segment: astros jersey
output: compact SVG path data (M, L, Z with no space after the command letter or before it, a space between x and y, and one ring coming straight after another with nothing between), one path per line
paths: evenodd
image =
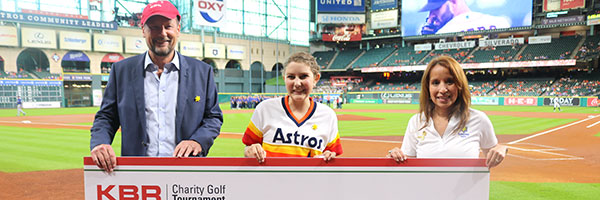
M488 15L476 12L469 12L454 17L446 24L436 32L437 34L444 33L461 32L472 31L485 30L505 28L510 28L510 24L505 18Z
M324 151L328 150L339 155L343 153L338 133L337 118L335 112L330 108L320 103L315 102L310 98L310 107L306 115L302 117L294 116L289 108L287 96L282 98L275 98L266 100L260 103L256 109L246 130L242 140L244 144L249 145L260 143L266 152L268 157L311 157L322 154Z
M424 124L424 121L420 120L422 114L416 114L410 119L403 141L401 149L407 156L415 156L418 158L479 158L480 149L489 149L495 146L498 142L491 122L485 113L471 108L469 118L465 126L462 130L453 133L454 129L458 126L460 118L452 116L444 133L441 137L435 128L431 118L427 127L420 129Z

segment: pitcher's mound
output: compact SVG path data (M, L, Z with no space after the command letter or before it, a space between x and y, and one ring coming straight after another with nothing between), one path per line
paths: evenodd
M363 116L348 114L337 114L337 117L339 121L356 121L373 120L383 120L383 118L379 118Z

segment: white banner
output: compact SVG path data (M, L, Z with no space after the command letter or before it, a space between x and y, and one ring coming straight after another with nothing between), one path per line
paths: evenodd
M225 25L226 17L226 11L227 9L226 4L226 0L193 0L193 4L192 9L194 25L205 26L221 27L221 26Z
M492 46L510 46L514 44L524 44L524 38L506 38L502 39L494 39L488 40L480 39L479 42L479 46L483 47Z
M123 51L123 44L122 37L117 35L116 35L94 34L94 51L122 53Z
M53 30L36 29L30 28L21 28L21 36L22 46L25 47L43 48L56 49L57 47L56 32Z
M545 36L533 36L528 38L528 43L531 44L536 44L551 43L551 36L549 35Z
M317 18L317 23L322 24L363 24L366 22L365 15L363 14L323 14L319 13Z
M463 41L461 42L452 42L436 43L434 44L436 50L441 49L439 50L448 49L456 49L467 48L471 48L475 47L475 41Z
M463 69L482 69L505 68L510 68L533 67L538 67L561 66L576 66L576 59L570 59L568 60L544 60L532 61L510 62L504 62L482 63L465 63L461 64ZM424 71L427 65L416 65L414 66L398 66L376 67L362 68L361 71L362 73L377 72L386 72L409 71Z
M60 108L61 106L61 102L59 101L57 102L23 102L23 108Z
M241 60L245 58L245 47L243 46L231 45L227 45L227 59Z
M72 50L91 51L91 46L92 42L91 41L91 37L90 33L84 32L76 32L64 31L60 31L59 34L60 42L59 47L60 45L60 49Z
M417 44L414 46L414 50L417 51L428 51L432 50L432 45L431 43L427 43L425 44Z
M148 48L144 38L142 37L126 37L125 40L125 53L143 53L148 50Z
M93 96L93 106L101 106L101 103L103 98L102 89L94 89L92 90Z
M12 26L0 26L0 46L18 46L17 31L16 27Z
M377 29L384 28L397 27L398 25L398 10L394 9L395 10L391 10L379 12L372 12L371 15L371 29Z
M180 47L180 53L183 55L193 57L203 57L203 44L200 42L185 41L181 41L179 45Z
M225 49L225 45L222 44L206 43L204 45L205 48L204 55L205 58L223 58L223 60L226 56Z
M406 162L398 163L388 158L336 158L331 162L326 162L321 158L269 158L261 165L254 158L141 158L123 157L117 158L118 165L112 173L108 174L99 169L89 157L85 157L84 165L85 199L159 199L168 200L191 199L213 199L217 200L236 199L260 199L265 200L286 199L291 200L324 199L362 200L371 199L382 200L401 199L488 199L490 174L484 159L410 159ZM435 187L435 192L430 191Z

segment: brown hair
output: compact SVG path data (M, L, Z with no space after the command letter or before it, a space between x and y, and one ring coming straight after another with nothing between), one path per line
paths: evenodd
M425 125L419 129L423 129L429 125L429 120L432 116L435 108L435 105L430 98L430 87L429 83L430 79L430 74L433 67L439 65L448 69L452 77L454 77L454 81L458 89L457 100L451 105L448 118L452 117L452 115L456 115L459 117L460 121L457 127L451 132L453 133L457 132L465 127L469 117L469 108L471 104L471 94L469 90L468 82L465 74L459 63L451 57L447 56L440 56L430 61L426 68L421 81L420 103L420 107L419 111L422 115L421 120L425 121Z
M315 58L310 54L306 52L296 52L290 56L284 64L284 69L282 73L285 73L287 66L292 62L300 63L305 64L309 66L311 71L315 77L319 74L320 74L320 69L318 64L317 63Z

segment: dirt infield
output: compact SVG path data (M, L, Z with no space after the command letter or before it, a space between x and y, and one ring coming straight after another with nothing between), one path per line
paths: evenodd
M545 182L559 182L600 183L600 137L593 136L600 132L600 115L565 113L541 113L488 111L487 115L503 115L523 117L564 118L577 118L575 122L548 129L532 135L498 135L501 144L508 145L510 150L507 159L498 167L491 170L491 181ZM0 199L83 199L83 169L78 169L15 173L0 173ZM401 145L402 136L378 136L376 137L343 137L342 142L345 153L341 157L383 157L389 149ZM51 128L66 128L89 129L90 125L73 125L68 123L88 123L94 120L92 114L80 115L8 117L0 118L0 126ZM385 112L414 113L414 110L342 110L346 112ZM242 138L240 133L222 133L220 137L229 138ZM338 115L340 120L350 120L354 117L363 117L348 115ZM251 110L225 111L225 113L253 112Z

